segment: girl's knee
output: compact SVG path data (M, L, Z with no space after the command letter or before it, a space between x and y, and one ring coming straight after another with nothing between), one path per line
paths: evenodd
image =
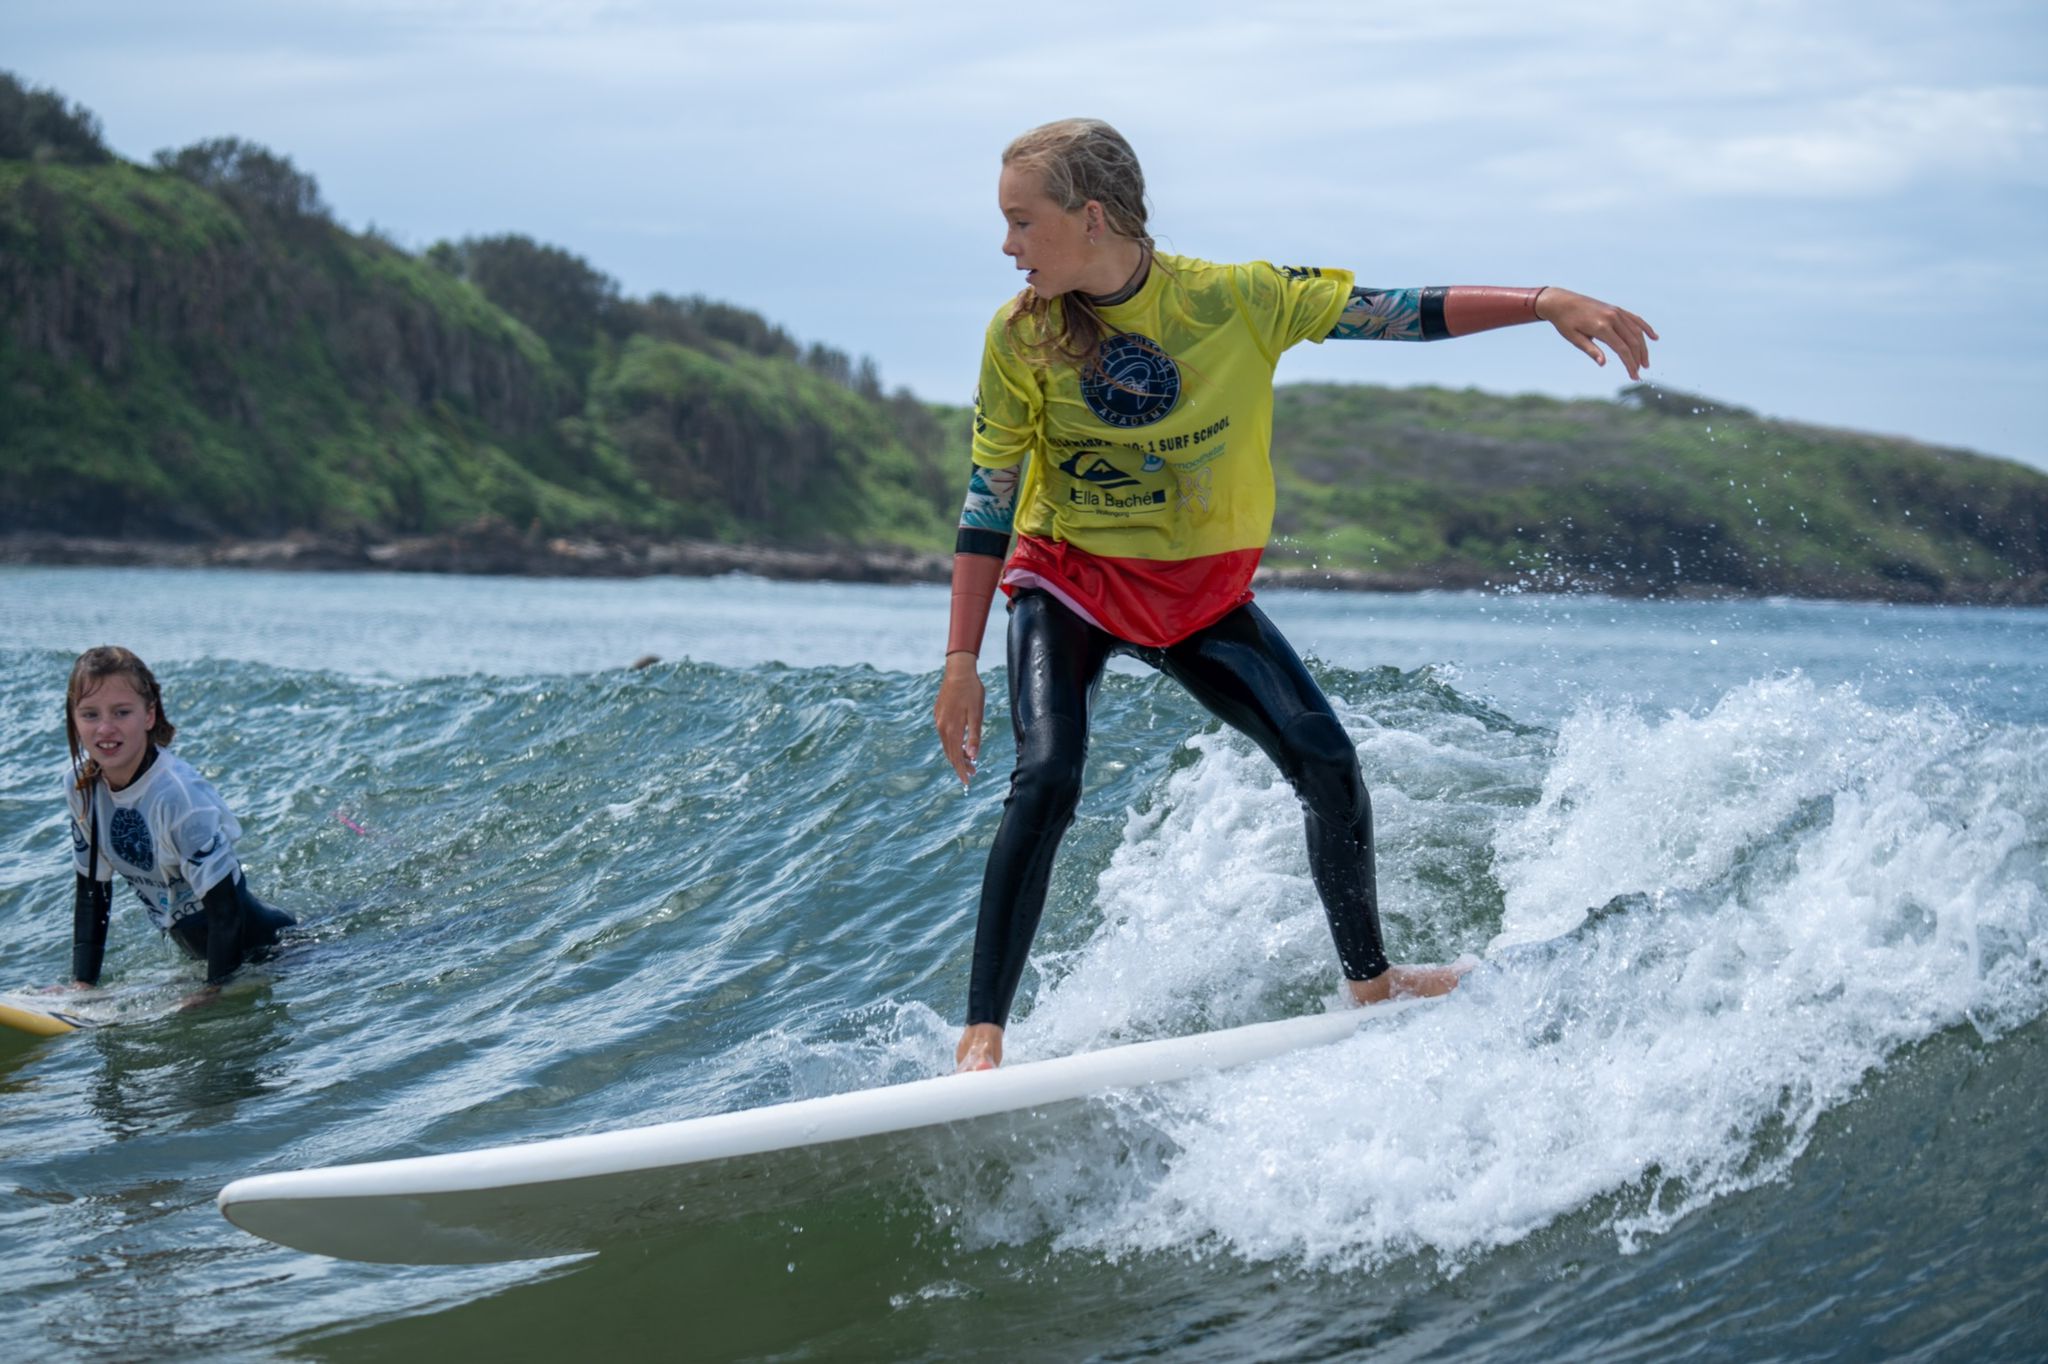
M1085 745L1059 733L1041 733L1021 749L1011 780L1010 803L1036 827L1062 825L1071 819L1081 796L1085 763Z
M1297 765L1304 767L1347 769L1354 773L1358 771L1356 751L1349 736L1332 714L1312 713L1297 717L1282 730L1282 741L1289 755Z
M1348 734L1332 714L1310 714L1298 717L1283 729L1281 768L1302 798L1318 811L1334 807L1333 813L1349 814L1368 800L1356 751Z

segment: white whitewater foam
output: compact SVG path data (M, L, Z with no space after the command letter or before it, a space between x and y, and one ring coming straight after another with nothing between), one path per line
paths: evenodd
M1469 819L1448 773L1482 760L1488 745L1541 796L1489 828L1506 916L1487 963L1451 998L1366 1029L1352 1041L1105 1105L1103 1121L1056 1144L1005 1152L1007 1179L948 1195L968 1242L1044 1238L1092 1254L1213 1253L1342 1269L1427 1251L1454 1265L1574 1213L1602 1218L1626 1247L1725 1194L1777 1177L1804 1151L1816 1121L1903 1046L1960 1025L1992 1038L2048 1008L2048 891L2040 829L2048 824L2048 750L2039 731L1969 723L1934 707L1891 712L1792 676L1737 687L1705 714L1649 717L1588 707L1571 716L1546 757L1499 733L1409 734L1399 790L1375 787L1388 844L1416 845L1431 822ZM1272 1015L1273 1002L1335 984L1329 941L1307 874L1298 808L1265 761L1236 741L1212 736L1130 833L1100 881L1101 929L1066 961L1013 1032L1013 1046L1051 1053ZM1489 932L1410 884L1418 918ZM1372 767L1395 738L1364 729L1361 750Z

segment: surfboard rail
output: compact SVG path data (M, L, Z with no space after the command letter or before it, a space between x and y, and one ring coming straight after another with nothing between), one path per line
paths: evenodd
M68 1011L43 1007L43 997L8 993L0 996L0 1025L29 1035L49 1037L98 1026L95 1020Z
M1415 1000L1247 1025L1214 1032L1134 1043L979 1072L955 1074L641 1127L467 1151L252 1175L228 1183L216 1199L224 1216L238 1227L286 1246L336 1257L398 1263L476 1263L590 1251L646 1228L720 1216L722 1182L765 1182L759 1157L861 1144L865 1140L1016 1113L1033 1113L1115 1091L1177 1080L1341 1040L1364 1024L1426 1001Z

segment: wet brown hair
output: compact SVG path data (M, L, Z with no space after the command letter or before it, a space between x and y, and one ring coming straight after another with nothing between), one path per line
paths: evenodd
M155 721L147 737L160 748L172 744L177 729L166 715L160 687L149 667L132 652L120 646L104 645L85 650L74 663L67 689L64 718L65 737L77 775L77 789L86 790L100 776L97 762L86 753L78 739L74 715L77 705L110 678L121 676L154 711Z
M1015 138L1002 154L1001 165L1038 174L1045 194L1066 212L1076 212L1092 200L1102 205L1107 230L1139 243L1148 269L1157 251L1148 230L1144 178L1137 157L1127 141L1108 122L1076 117L1044 124ZM1006 324L1027 354L1043 363L1071 362L1084 377L1102 371L1101 350L1112 329L1083 292L1069 291L1056 300L1044 299L1027 286L1014 302ZM1020 329L1027 318L1036 324L1027 332Z

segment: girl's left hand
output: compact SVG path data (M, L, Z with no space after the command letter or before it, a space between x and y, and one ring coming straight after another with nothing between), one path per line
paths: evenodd
M947 760L964 786L969 783L974 772L981 739L985 706L985 690L979 678L974 655L963 651L947 654L934 712L935 722Z
M1604 342L1621 361L1633 381L1649 363L1648 341L1662 339L1644 319L1622 308L1555 286L1543 288L1535 299L1535 315L1553 325L1560 335L1603 367L1607 360L1599 344Z

